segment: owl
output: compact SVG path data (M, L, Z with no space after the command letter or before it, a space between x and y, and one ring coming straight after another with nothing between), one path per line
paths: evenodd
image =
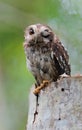
M34 91L34 94L38 94L42 88L44 88L49 82L53 81L57 81L57 80L60 76L61 75L65 74L70 76L71 72L69 61L69 57L67 52L59 39L50 27L46 25L40 24L34 24L36 25L31 25L26 28L24 38L25 36L25 39L24 44L23 44L26 57L26 61L28 69L30 70L35 78L36 82L36 87Z

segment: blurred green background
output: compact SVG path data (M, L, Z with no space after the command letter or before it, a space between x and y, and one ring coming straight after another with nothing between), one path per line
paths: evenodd
M59 37L65 46L68 50L70 57L71 66L72 70L72 74L81 73L82 73L82 0L29 0L22 0L24 1L16 0L0 0L0 130L25 130L26 126L28 109L28 94L30 90L30 88L35 81L30 72L27 70L26 65L24 50L23 51L24 31L25 27L31 24L40 23L44 23L50 25Z

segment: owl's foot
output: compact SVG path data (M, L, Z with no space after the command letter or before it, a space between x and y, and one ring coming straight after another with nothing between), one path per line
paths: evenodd
M49 81L47 80L43 80L43 81L40 86L37 86L37 88L34 88L36 89L32 92L36 95L41 92L40 91L40 90L48 85Z

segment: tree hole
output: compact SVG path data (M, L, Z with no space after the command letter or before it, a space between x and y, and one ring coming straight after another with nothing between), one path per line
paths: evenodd
M66 90L63 88L61 88L61 91L64 92Z

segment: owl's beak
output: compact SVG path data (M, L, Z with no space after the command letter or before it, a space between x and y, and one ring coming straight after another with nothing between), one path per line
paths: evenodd
M36 38L36 43L41 43L43 40L43 36L42 38L41 34L38 34Z

